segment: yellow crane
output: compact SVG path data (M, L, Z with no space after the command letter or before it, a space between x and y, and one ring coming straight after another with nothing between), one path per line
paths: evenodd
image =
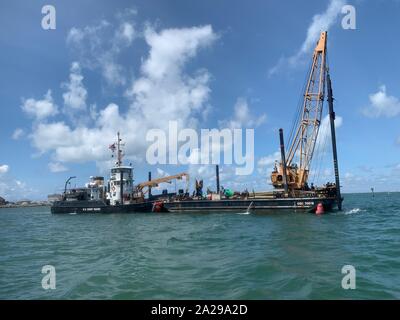
M136 187L137 192L141 192L144 194L148 192L149 188L157 187L160 183L171 183L172 180L180 180L184 178L185 176L186 184L186 192L187 192L189 185L189 174L187 173L178 173L180 174L173 175L144 182L138 184ZM142 189L146 188L147 186L147 191L146 189L144 193Z
M304 98L302 105L301 114L297 123L297 127L292 137L289 142L290 146L288 150L285 165L281 161L271 174L271 179L272 183L275 188L283 188L285 184L284 181L284 167L286 170L287 188L291 190L296 189L303 189L308 180L310 165L312 159L320 125L325 93L325 87L328 68L326 63L327 43L327 32L322 32L318 42L314 50L311 66L305 87Z

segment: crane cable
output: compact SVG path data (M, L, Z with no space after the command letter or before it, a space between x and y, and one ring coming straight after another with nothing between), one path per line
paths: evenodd
M294 141L295 135L298 127L299 127L304 104L304 97L305 91L311 71L312 66L312 62L309 63L308 71L306 74L304 79L302 88L298 100L296 111L293 118L292 123L291 129L287 140L288 141L287 145L290 149Z
M330 135L329 127L326 131L324 136L319 135L319 140L317 136L317 143L315 152L317 155L317 157L313 156L312 163L315 163L315 159L317 158L317 168L318 169L313 172L312 183L318 182L321 175L322 167L323 163L325 163L326 157L328 153L327 151L328 141L331 134ZM326 50L326 61L325 65L326 71L326 76L329 71L329 62L328 53ZM325 81L325 85L327 85L326 82L326 78ZM324 101L325 103L325 98ZM322 149L321 147L322 144Z

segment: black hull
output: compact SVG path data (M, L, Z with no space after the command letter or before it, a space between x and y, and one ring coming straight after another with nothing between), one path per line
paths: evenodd
M147 201L139 203L119 205L112 206L107 204L102 201L56 201L51 207L51 213L56 214L79 214L102 213L108 214L115 213L130 213L151 212L153 208L153 202Z
M335 198L280 198L276 199L250 199L236 200L232 199L222 200L189 200L168 202L164 203L164 208L169 212L245 212L249 209L250 212L259 213L269 213L285 211L289 211L310 212L315 213L318 203L322 203L325 211L331 211L337 206L337 202Z
M279 198L275 199L248 199L200 200L187 200L164 202L160 211L163 212L195 212L199 213L218 212L245 212L249 209L250 212L259 213L270 213L286 211L297 212L310 212L315 213L318 203L322 203L325 211L331 211L337 206L337 202L335 198ZM111 213L140 213L153 212L154 201L147 201L139 203L110 206L102 201L56 201L51 208L51 213L56 214L68 214Z

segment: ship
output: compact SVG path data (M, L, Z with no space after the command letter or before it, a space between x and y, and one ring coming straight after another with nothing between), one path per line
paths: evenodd
M300 212L322 213L338 209L342 210L343 198L341 194L335 130L335 114L333 106L333 98L332 85L327 58L327 31L321 33L313 53L312 59L304 88L303 98L299 106L296 119L293 125L289 139L289 148L285 148L283 129L279 130L280 153L281 159L276 165L270 177L274 190L267 192L233 192L220 189L219 174L219 169L216 165L216 192L207 194L204 198L201 190L196 190L196 196L183 199L171 198L163 201L162 207L166 211L175 212L278 212L285 210ZM326 184L320 187L309 186L308 182L312 161L320 127L325 99L325 93L327 93L328 111L329 117L335 182ZM196 189L202 185L196 182Z
M169 183L174 180L183 179L189 180L189 175L185 173L181 173L156 179L151 179L151 173L149 173L149 180L135 185L133 177L133 167L130 165L123 165L123 156L124 156L122 139L119 132L117 134L117 141L108 146L112 153L112 157L117 159L114 166L110 170L110 179L106 182L103 176L94 176L90 177L90 181L83 187L77 188L68 188L69 182L77 176L70 177L65 181L64 190L60 200L53 201L51 208L51 213L56 214L73 214L96 213L119 213L155 212L167 211L159 205L162 199L170 198L175 194L169 194L164 192L160 195L152 195L150 190L162 183Z

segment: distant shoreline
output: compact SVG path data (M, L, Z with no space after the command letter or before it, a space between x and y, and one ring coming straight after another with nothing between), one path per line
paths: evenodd
M0 208L15 208L32 207L49 207L52 205L50 204L23 204L25 205L19 204L7 204L5 205L0 205Z

